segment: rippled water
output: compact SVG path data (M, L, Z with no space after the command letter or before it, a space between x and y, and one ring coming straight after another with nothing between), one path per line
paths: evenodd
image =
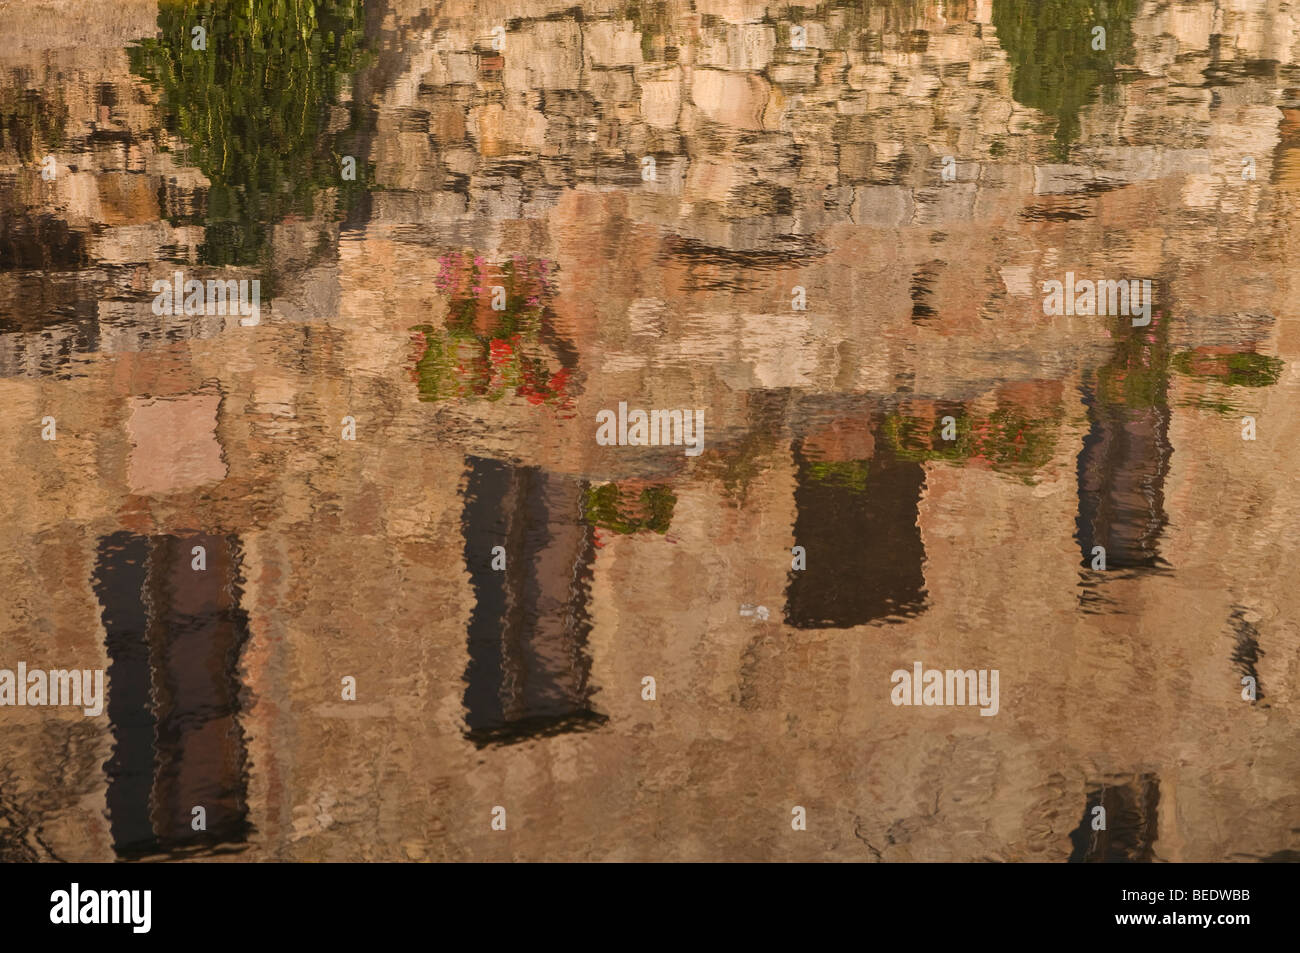
M1300 190L1300 27L1282 2L995 0L768 5L744 0L627 3L298 0L270 3L8 1L0 19L0 669L103 669L108 691L101 715L47 705L0 709L0 859L740 859L1154 861L1300 859L1296 557L1296 216ZM997 669L997 706L895 704L893 672ZM1047 281L1149 281L1148 318L1052 312ZM597 425L621 406L634 433L636 410L703 412L692 446L604 445ZM257 313L156 313L177 272L187 280L259 281Z

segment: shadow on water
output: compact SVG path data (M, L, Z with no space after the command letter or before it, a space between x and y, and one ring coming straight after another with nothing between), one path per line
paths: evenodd
M1255 701L1262 704L1265 697L1264 688L1258 668L1262 657L1266 654L1259 644L1260 633L1258 627L1247 618L1248 612L1246 606L1234 605L1228 619L1228 623L1233 632L1234 644L1231 658L1243 678L1248 678L1255 691ZM1261 704L1261 708L1269 706Z
M1145 773L1129 780L1113 779L1090 786L1081 822L1071 834L1072 851L1068 859L1070 863L1150 862L1155 859L1155 843L1158 837L1159 779L1155 774Z
M41 815L26 808L21 798L13 795L7 790L13 783L11 779L0 777L0 863L30 863L59 859L40 836Z

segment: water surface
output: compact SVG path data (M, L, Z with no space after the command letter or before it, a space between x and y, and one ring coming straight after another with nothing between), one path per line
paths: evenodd
M49 706L0 709L0 859L450 860L1257 861L1300 857L1296 592L1297 251L1292 231L1300 198L1300 29L1277 3L1033 0L772 5L746 0L587 3L294 0L279 5L129 0L109 5L12 1L1 12L0 161L0 667L103 668L110 688L101 717ZM891 672L925 667L1000 671L1000 710L892 705ZM598 445L596 416L617 406L705 412L704 449ZM1042 281L1149 279L1152 318L1044 314ZM259 281L260 323L229 314L155 314L153 284L185 278Z

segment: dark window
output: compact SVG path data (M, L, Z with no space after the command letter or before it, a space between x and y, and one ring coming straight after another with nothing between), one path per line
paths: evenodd
M95 589L101 604L109 658L107 710L114 734L113 754L105 766L108 777L108 809L115 850L123 858L241 843L248 839L246 749L239 722L240 702L239 656L248 636L246 617L238 604L238 544L233 537L206 535L144 537L122 532L100 540ZM199 805L206 811L206 831L192 830L192 809ZM195 545L206 549L206 570L191 569Z
M591 627L587 608L595 543L593 527L582 518L583 482L530 467L520 467L471 456L463 517L466 559L476 600L469 627L465 701L468 735L475 743L512 742L533 736L596 726L606 719L591 709L587 639ZM506 569L492 570L492 549L497 545L505 548Z
M925 479L922 463L897 459L878 442L871 459L828 462L805 458L801 443L796 443L794 454L797 470L795 543L807 549L808 568L790 571L786 610L786 623L798 628L848 628L891 616L907 616L923 610L925 600L924 547L918 522L918 505Z

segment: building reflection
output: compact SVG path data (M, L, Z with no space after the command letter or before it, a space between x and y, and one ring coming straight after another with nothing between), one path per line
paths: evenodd
M109 693L107 710L114 737L113 753L105 767L108 778L107 806L115 852L125 858L242 844L249 834L245 739L239 723L241 707L240 653L248 637L247 619L239 605L239 545L234 537L199 533L182 536L142 536L120 531L99 541L95 584L107 637ZM194 546L206 550L206 569L192 569ZM206 831L192 829L195 806L206 811Z
M465 696L467 736L477 744L509 743L540 735L593 727L606 721L591 705L590 658L587 641L591 626L588 608L595 543L594 527L583 517L584 482L536 469L470 456L463 514L466 560L476 601L469 625Z

